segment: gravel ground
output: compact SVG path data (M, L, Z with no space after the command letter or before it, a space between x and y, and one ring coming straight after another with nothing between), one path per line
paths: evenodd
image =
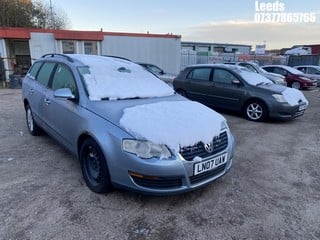
M124 239L132 240L157 239L175 240L192 239L320 239L320 94L319 90L303 92L311 103L305 115L292 121L282 122L253 123L235 115L223 113L236 139L236 148L233 168L226 176L202 189L180 195L161 197L142 196L138 194L117 190L105 195L94 194L85 185L78 160L73 157L47 135L33 137L28 133L21 98L21 89L0 89L0 235L0 239Z

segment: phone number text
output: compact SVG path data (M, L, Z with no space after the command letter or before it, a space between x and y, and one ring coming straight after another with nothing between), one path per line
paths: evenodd
M288 13L280 12L282 13L275 12L269 13L271 12L256 12L254 16L254 18L255 22L260 23L312 23L316 22L317 18L315 13Z

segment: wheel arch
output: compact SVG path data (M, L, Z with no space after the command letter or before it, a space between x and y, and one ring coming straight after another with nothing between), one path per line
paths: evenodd
M24 107L26 110L26 106L29 105L29 101L25 98L23 101Z
M268 104L263 99L256 97L252 97L248 99L243 103L242 110L244 110L245 106L249 103L256 101L262 102L267 108L268 111L269 109Z
M82 173L87 185L93 192L100 193L105 193L110 192L113 188L108 162L103 149L99 142L93 136L86 132L79 136L77 146L78 158L80 162ZM103 159L99 158L98 162L100 162L100 166L98 172L104 176L98 180L95 175L95 174L91 172L92 168L88 164L87 160L81 156L83 150L86 153L89 145L86 146L84 145L89 143L88 142L97 146L97 148L102 155ZM102 168L102 172L100 172L101 170Z
M77 154L79 161L80 159L80 153L82 145L86 139L90 138L96 142L96 143L100 148L103 153L107 163L107 165L109 165L108 162L109 157L108 153L105 152L105 148L101 145L100 141L92 134L91 133L86 131L87 132L83 132L78 138L77 145Z
M78 139L77 144L77 151L78 159L80 159L80 155L81 147L83 143L87 138L91 138L96 141L97 144L99 145L99 144L94 137L87 132L85 132L81 134Z
M243 105L241 111L242 112L243 112L248 104L256 101L261 102L265 106L267 111L266 114L268 118L269 116L269 107L267 103L267 102L260 98L256 97L252 97L248 99L243 103Z
M187 91L180 87L180 88L175 89L175 92L179 94L188 98L188 94ZM182 93L184 94L181 94Z

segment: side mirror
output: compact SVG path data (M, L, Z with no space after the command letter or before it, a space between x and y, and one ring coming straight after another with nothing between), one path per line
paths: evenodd
M232 84L239 85L237 86L241 85L241 84L240 80L236 79L234 79L233 81L232 79Z
M62 89L57 89L54 93L54 97L59 98L65 99L74 100L75 98L74 94L70 91L72 90L68 88L60 88Z

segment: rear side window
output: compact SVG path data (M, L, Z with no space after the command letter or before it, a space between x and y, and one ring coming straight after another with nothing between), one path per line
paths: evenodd
M67 66L60 64L59 64L56 69L53 79L52 84L52 90L56 90L62 88L67 88L71 89L72 93L75 94L76 88L76 87L72 72L71 71Z
M51 75L52 73L53 68L55 67L55 63L49 62L45 63L44 63L39 72L37 76L37 81L41 84L45 86L47 86Z
M42 64L42 62L38 62L34 64L33 65L29 71L28 74L32 79L36 79L35 78Z
M308 68L308 73L311 74L318 74L319 76L320 72L320 71L314 68Z
M194 69L189 73L187 78L189 79L205 81L210 81L211 68L196 68L198 69Z

